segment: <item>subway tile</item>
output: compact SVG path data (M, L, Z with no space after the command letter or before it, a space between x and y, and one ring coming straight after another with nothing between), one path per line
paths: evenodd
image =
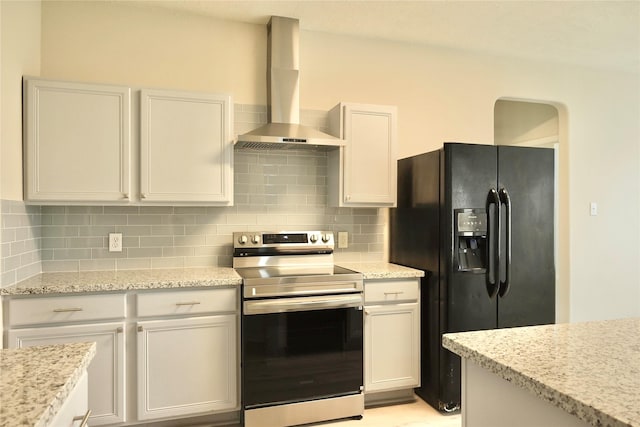
M139 244L141 248L152 247L158 247L173 246L174 239L173 236L152 236L148 237L140 237L140 242Z
M184 247L162 247L162 257L187 257L194 256L195 252L195 247L182 246Z
M126 258L124 259L116 259L116 270L125 270L146 269L151 269L151 259L147 258L131 259Z
M124 236L147 236L152 235L152 230L153 226L149 225L119 225L115 227L115 232L122 232Z
M115 270L116 266L116 259L92 259L88 260L79 260L79 271L94 271L111 270Z
M185 264L185 260L184 257L172 257L168 258L151 258L151 269L177 268L184 268Z
M116 232L116 227L104 225L105 226L92 226L70 227L65 227L69 230L67 236L72 236L73 227L77 229L76 235L80 237L103 237L107 238L109 233Z
M162 214L169 215L174 213L174 207L172 206L140 206L139 209L139 213L142 214Z
M147 247L143 248L128 248L127 253L128 258L143 258L162 257L162 248L152 247L154 248Z
M151 228L151 235L156 236L164 236L185 235L185 225L152 225Z
M91 259L118 259L127 258L128 252L128 248L123 248L123 252L111 252L106 247L102 248L91 248Z
M69 260L54 260L50 261L42 261L42 272L75 272L79 271L79 261L77 260L73 261Z
M100 214L104 213L104 208L101 206L66 206L64 213L68 215L77 214Z
M123 214L105 214L103 215L92 215L92 224L97 225L127 225L127 215Z
M205 245L205 235L186 235L184 236L174 236L174 246L178 247L179 246L201 246Z
M154 215L146 214L144 215L127 215L128 222L126 223L129 225L156 225L163 224L163 220L167 215Z
M103 237L67 237L65 240L65 248L83 248L104 247L107 236Z
M140 213L140 207L136 206L104 206L104 214L107 215L121 214L126 215L135 215Z
M66 215L66 219L65 223L68 225L85 226L91 225L92 224L91 219L91 215Z
M185 258L185 267L211 267L217 265L217 258L208 256L195 256L193 257Z
M92 250L89 248L85 248L83 249L54 249L53 258L55 260L69 260L92 259Z

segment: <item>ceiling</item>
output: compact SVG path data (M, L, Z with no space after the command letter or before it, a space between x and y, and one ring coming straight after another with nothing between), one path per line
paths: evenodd
M635 72L640 72L640 0L622 1L587 1L583 0L517 1L510 0L496 1L430 1L426 0L400 1L339 0L333 1L302 0L298 1L192 0L132 0L142 7L161 7L229 20L265 25L271 15L299 18L302 30L317 31L351 36L386 40L473 51L495 55L566 63Z

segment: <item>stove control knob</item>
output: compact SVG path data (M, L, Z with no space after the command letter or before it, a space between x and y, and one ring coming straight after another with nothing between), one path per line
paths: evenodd
M238 243L243 245L247 243L248 241L248 239L246 235L241 235L238 239Z
M260 235L256 235L252 236L252 240L251 238L252 243L256 244L260 243L261 237L260 239Z
M322 240L325 244L326 243L330 240L330 235L328 234L323 234L322 236Z
M316 243L318 239L318 238L315 234L311 234L309 238L312 243Z

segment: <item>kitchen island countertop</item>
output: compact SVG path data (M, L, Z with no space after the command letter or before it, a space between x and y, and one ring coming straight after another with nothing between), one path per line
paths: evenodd
M500 377L594 426L640 426L640 318L537 326L445 334L442 339L444 347Z
M0 349L0 427L21 426L43 427L49 425L64 403L88 367L96 352L96 343L76 343L70 344L39 346L17 349Z

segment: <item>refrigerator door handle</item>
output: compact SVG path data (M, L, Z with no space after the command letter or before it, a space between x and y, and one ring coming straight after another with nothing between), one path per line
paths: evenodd
M499 223L500 219L500 211L501 205L499 195L496 189L492 188L489 192L487 199L487 207L488 227L487 231L488 243L488 253L486 280L487 290L490 298L494 298L498 293L500 286L499 281L501 244ZM493 204L494 207L493 216L490 208Z
M511 213L512 209L510 197L508 192L505 188L501 188L499 192L500 203L505 205L505 246L505 276L504 281L500 279L499 288L499 296L504 297L509 291L511 279L511 262L512 256L511 249L512 247L511 242L512 236Z

